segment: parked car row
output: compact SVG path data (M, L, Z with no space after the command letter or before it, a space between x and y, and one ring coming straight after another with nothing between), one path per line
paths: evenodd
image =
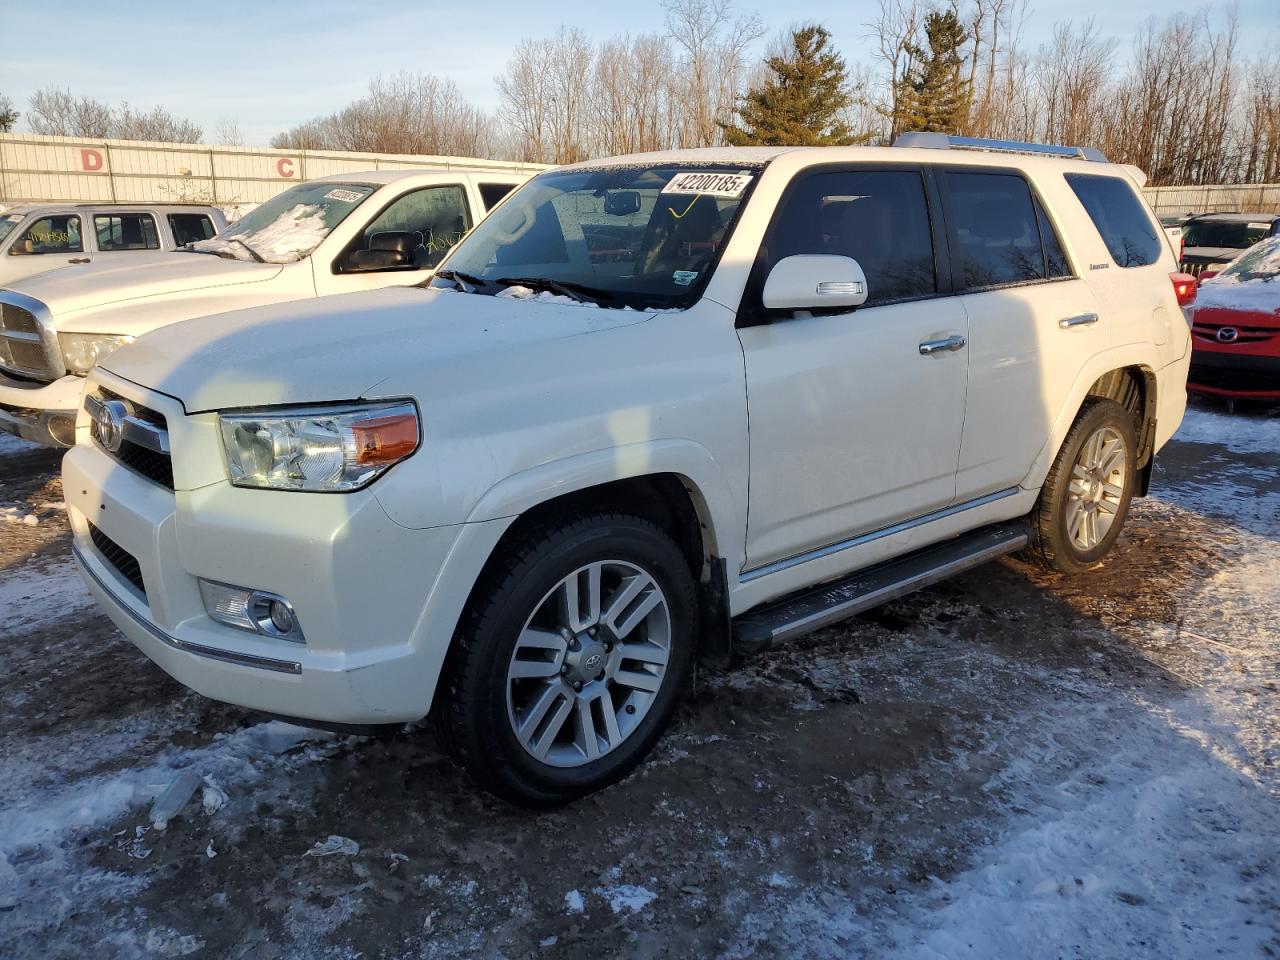
M481 785L520 804L562 803L620 779L640 762L670 723L697 658L767 648L1015 550L1063 572L1084 572L1107 556L1184 411L1192 338L1183 311L1198 295L1140 192L1141 174L1087 149L908 134L892 148L757 148L679 151L599 160L542 172L491 210L483 176L349 177L300 185L215 237L131 270L85 266L2 293L6 380L0 391L10 430L38 423L71 448L64 460L64 487L77 562L93 595L124 634L174 678L206 696L305 723L353 730L431 717L445 744ZM71 335L101 339L73 349Z
M510 172L439 171L373 172L314 180L289 188L219 233L190 238L176 253L97 253L95 262L0 284L0 428L40 443L71 446L86 373L111 352L150 330L201 315L304 298L421 282L468 229L526 176ZM91 209L82 214L39 214L33 226L14 236L17 243L40 223L90 219L96 225L107 216ZM161 232L167 241L176 237L169 225L184 214L171 213ZM131 222L128 215L115 214L113 220Z

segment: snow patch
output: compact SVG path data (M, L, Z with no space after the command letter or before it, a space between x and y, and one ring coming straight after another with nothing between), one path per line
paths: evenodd
M574 915L583 913L585 909L584 897L580 891L575 889L565 894L564 901L566 914Z
M642 886L627 884L618 885L596 888L595 892L607 901L611 910L615 915L623 913L638 913L658 897L656 893Z
M7 629L16 635L47 624L90 606L93 602L72 560L66 558L40 567L24 567L0 580L0 611L3 611Z
M1250 416L1221 414L1188 407L1181 425L1172 439L1181 442L1212 444L1220 444L1235 453L1255 453L1280 455L1280 417L1267 418Z
M275 220L256 231L228 236L224 234L194 243L191 249L209 253L228 253L241 260L253 260L244 243L266 261L277 263L297 262L308 256L331 231L325 222L323 208L318 204L297 204L279 214Z

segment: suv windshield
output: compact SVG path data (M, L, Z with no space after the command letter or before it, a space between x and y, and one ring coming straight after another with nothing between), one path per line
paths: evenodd
M684 309L695 303L716 265L760 169L755 166L667 164L555 171L542 174L511 195L448 255L431 286L460 288L473 293L513 297L558 297L612 307Z
M1260 242L1235 259L1218 274L1218 278L1227 278L1229 282L1274 282L1280 273L1280 235Z
M23 214L13 214L5 216L0 216L0 244L11 233L24 218Z
M249 261L284 263L298 261L308 256L322 240L376 189L373 185L354 183L314 182L295 186L259 206L215 237L190 244L186 249Z
M1185 247L1212 247L1246 249L1269 235L1273 224L1267 221L1244 222L1203 220L1189 222L1184 225L1183 240Z

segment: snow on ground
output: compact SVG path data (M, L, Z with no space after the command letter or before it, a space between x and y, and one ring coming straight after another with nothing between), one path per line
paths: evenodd
M40 547L0 569L5 674L0 677L0 936L4 957L399 957L636 955L853 958L1114 958L1159 960L1280 956L1280 417L1265 411L1233 416L1194 407L1159 463L1152 498L1136 505L1122 552L1102 570L1074 579L1036 573L1018 564L997 564L805 641L706 677L682 721L638 774L566 810L529 815L481 797L413 734L385 744L259 721L180 690L138 655L94 609L64 549ZM195 772L205 784L163 833L150 826L148 806L181 771ZM29 497L16 503L46 519L37 527L0 524L0 547L47 536L63 520ZM30 446L0 436L0 461Z

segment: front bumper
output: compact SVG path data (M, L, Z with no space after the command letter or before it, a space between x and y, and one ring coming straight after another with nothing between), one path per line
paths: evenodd
M1280 356L1212 350L1197 347L1193 354L1188 379L1188 389L1195 392L1212 395L1241 398L1272 399L1280 398Z
M179 682L208 697L266 713L331 724L365 725L413 721L426 716L457 620L475 578L506 524L499 521L411 530L393 522L368 490L345 496L239 489L224 478L185 490L182 478L195 472L183 459L183 449L208 435L208 415L184 418L179 405L98 371L94 378L167 416L177 490L171 490L118 463L83 432L63 461L63 482L76 559L89 590L119 629L151 659ZM200 578L270 591L290 600L307 641L303 644L228 627L209 618L199 591ZM133 578L93 541L90 524L136 564ZM200 449L191 448L189 460L200 460Z
M17 380L0 373L0 430L40 444L59 447L68 447L74 443L76 418L85 382L84 378L70 375L46 384Z

